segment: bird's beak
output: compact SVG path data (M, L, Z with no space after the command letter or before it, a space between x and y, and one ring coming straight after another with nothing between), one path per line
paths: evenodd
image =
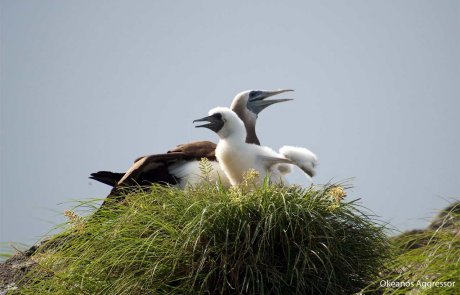
M291 99L280 99L264 100L272 96L287 92L293 91L295 90L287 89L279 89L281 90L267 91L259 91L258 95L249 99L247 103L247 108L253 112L253 113L258 114L264 109L269 106L276 103L288 101L293 100Z
M222 119L218 118L215 116L211 115L203 118L194 120L193 123L200 122L210 122L207 124L199 125L195 126L195 128L199 128L204 127L209 129L217 133L223 126L224 122L223 123Z

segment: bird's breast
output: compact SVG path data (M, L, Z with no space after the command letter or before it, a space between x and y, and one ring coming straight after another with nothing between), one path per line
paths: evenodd
M250 149L245 145L233 145L223 142L225 143L220 143L216 149L216 156L222 168L230 180L233 185L240 183L243 179L243 174L252 168L256 168L255 165L255 156L252 154Z

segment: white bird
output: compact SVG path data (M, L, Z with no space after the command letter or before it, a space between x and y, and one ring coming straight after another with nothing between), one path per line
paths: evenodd
M222 169L229 179L231 184L234 185L241 183L246 172L251 169L256 170L259 174L259 182L262 182L267 175L272 183L286 183L284 175L290 172L288 164L292 164L297 166L308 175L311 177L315 174L315 167L317 164L317 158L315 154L305 148L286 146L282 147L279 154L270 148L265 146L261 146L245 142L246 134L244 124L238 116L232 110L222 107L218 107L209 111L209 116L193 121L197 122L205 121L210 123L197 126L208 128L217 133L220 139L216 149L216 157Z
M195 184L203 180L200 169L200 159L207 158L213 167L213 171L209 178L212 181L221 181L223 185L231 185L216 160L215 155L216 144L208 141L198 141L179 145L166 153L147 156L138 158L126 173L119 173L107 171L101 171L91 174L91 178L114 187L109 196L117 196L128 187L138 185L150 187L152 183L165 183L183 188L188 184ZM231 107L244 123L245 137L245 142L256 144L260 144L256 134L255 128L258 115L262 110L271 105L280 102L288 101L292 99L276 99L266 100L266 98L293 90L282 89L270 91L252 90L244 91L236 95L232 102Z

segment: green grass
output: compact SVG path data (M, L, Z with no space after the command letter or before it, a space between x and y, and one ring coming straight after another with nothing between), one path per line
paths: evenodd
M387 262L386 267L387 271L382 273L381 278L368 290L379 289L384 294L460 294L460 202L452 206L448 212L443 213L438 226L422 231L415 231L403 234L392 239L393 252L392 258ZM399 286L387 287L382 288L378 286L384 281L382 284L389 282L399 282Z
M70 221L61 234L56 235L33 256L38 264L28 275L26 284L10 294L257 294L349 294L357 292L376 279L388 254L388 243L383 226L362 211L357 202L341 200L343 190L331 185L320 188L281 187L266 184L260 188L248 182L238 188L226 189L208 184L185 190L156 185L149 194L141 191L128 194L122 204L115 203L86 219L72 213L92 204L84 204L66 214Z

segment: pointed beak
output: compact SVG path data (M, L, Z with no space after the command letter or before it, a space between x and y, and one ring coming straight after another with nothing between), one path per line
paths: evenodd
M215 116L208 116L203 118L194 120L193 123L200 122L209 122L208 124L204 124L195 126L195 128L200 128L202 127L207 128L217 133L222 127L223 125L223 121Z
M257 96L250 98L247 103L247 108L253 112L253 113L258 114L264 109L269 106L276 103L288 101L293 100L291 99L280 99L264 100L272 96L287 92L293 91L295 90L287 89L279 89L281 90L267 91L259 91Z

